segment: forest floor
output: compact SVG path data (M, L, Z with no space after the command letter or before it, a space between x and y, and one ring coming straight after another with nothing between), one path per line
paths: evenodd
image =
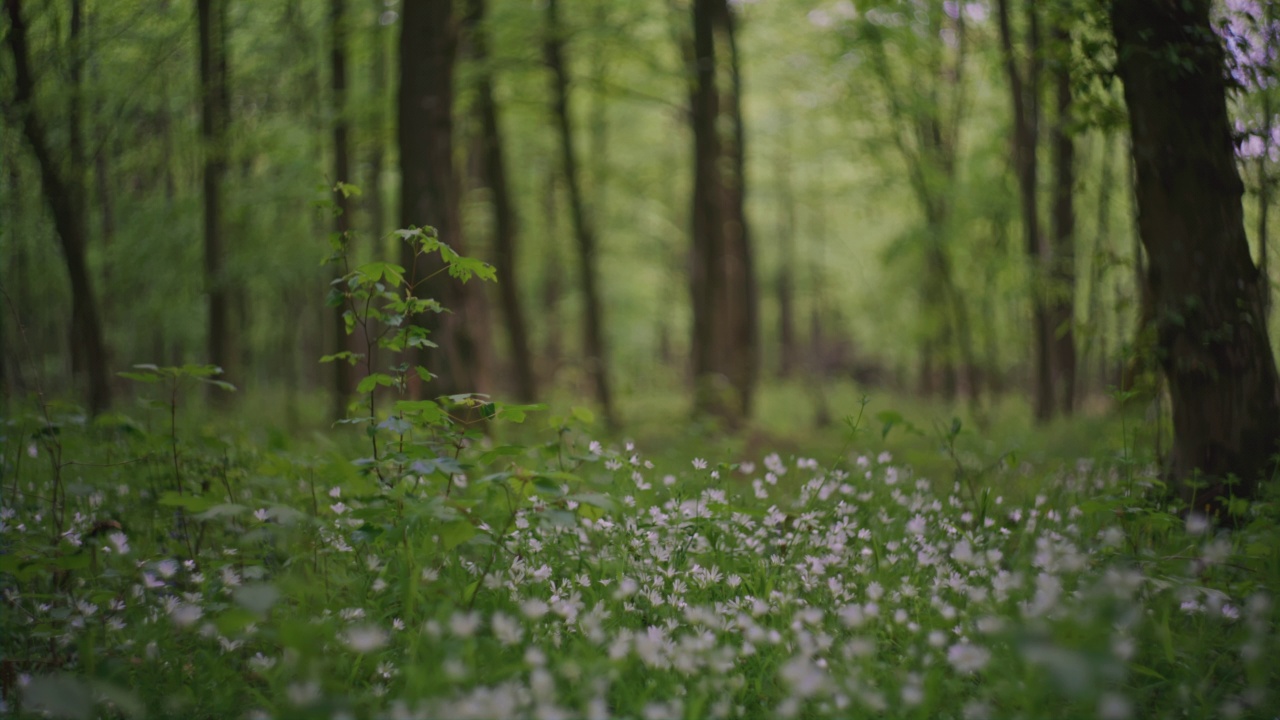
M688 421L683 398L658 394L622 406L628 425L616 439L598 434L588 413L554 401L548 410L483 405L492 435L464 437L427 406L408 406L369 437L360 426L326 427L260 396L223 418L202 410L196 386L169 395L161 382L151 406L89 422L69 408L11 412L4 425L0 642L5 712L70 717L540 717L722 718L739 717L1044 718L1273 717L1280 708L1276 592L1280 577L1280 540L1273 503L1255 502L1242 529L1227 532L1161 503L1153 463L1160 431L1148 408L1090 413L1038 429L1013 401L977 419L910 398L863 396L851 385L823 389L831 423L816 427L813 394L797 384L764 388L754 425L733 434Z

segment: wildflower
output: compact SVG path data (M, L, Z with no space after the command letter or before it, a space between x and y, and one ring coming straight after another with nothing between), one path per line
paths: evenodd
M261 508L254 511L253 516L260 522L265 522L270 518L269 510L265 508Z
M221 577L224 584L231 587L235 587L241 585L241 578L234 568L227 566L221 570Z
M1117 692L1106 692L1099 700L1097 716L1100 720L1128 720L1132 715L1132 707L1127 698Z
M351 649L359 653L368 653L387 645L388 638L385 632L375 626L363 626L350 629L339 638Z
M312 705L320 699L321 695L321 689L318 683L314 681L309 681L305 683L294 683L289 685L286 689L286 696L293 705L298 706L303 706Z
M470 637L480 625L481 619L478 613L472 612L455 612L451 617L449 623L450 631L456 636L461 638Z
M967 642L962 642L951 646L948 651L948 662L959 672L969 674L979 671L987 665L991 656L990 651L980 646L973 645Z
M174 623L181 627L187 627L193 624L203 616L203 609L197 605L185 603L178 603L169 612L170 616Z
M331 505L330 504L330 508L336 515L341 515L347 511L348 507L340 501L336 503Z
M692 463L693 467L698 470L702 470L707 468L707 461L702 458L693 458Z
M118 554L127 554L130 550L127 536L122 532L113 532L108 535L108 540L111 544L111 547L104 548L109 552L113 550Z
M509 647L519 644L523 636L523 629L517 620L501 612L495 612L491 618L491 626L494 636L502 644Z
M550 611L550 606L544 601L536 598L525 601L521 606L521 610L526 617L532 620L536 620L546 615Z

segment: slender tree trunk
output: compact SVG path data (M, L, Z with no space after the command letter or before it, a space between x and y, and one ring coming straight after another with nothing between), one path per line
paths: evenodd
M1028 59L1025 70L1019 68L1014 48L1009 5L1010 0L998 0L998 18L1005 69L1009 82L1014 118L1014 155L1020 191L1020 202L1025 246L1032 273L1031 291L1033 316L1033 413L1038 422L1047 422L1054 413L1053 379L1051 370L1052 348L1052 330L1044 293L1045 273L1044 241L1041 235L1037 195L1038 179L1038 161L1037 154L1040 118L1041 49L1039 27L1039 13L1034 0L1028 0L1026 7L1028 21L1027 42Z
M333 183L347 183L351 181L349 134L349 122L347 117L346 86L346 40L348 31L345 0L330 0L329 15L331 98L333 113L332 133L333 153ZM351 364L344 360L333 361L331 417L341 419L346 416L348 399L354 391ZM335 213L334 218L334 231L350 254L353 204L347 192L339 187L334 190ZM336 351L356 352L357 348L346 331L345 308L338 306L332 316L333 343Z
M433 225L441 241L461 254L466 254L461 225L460 188L453 157L454 145L453 120L454 93L453 76L457 52L456 20L452 0L420 0L403 4L401 22L398 136L401 168L400 211L402 227ZM418 283L417 295L438 300L450 311L420 319L439 349L424 352L420 363L436 375L429 389L433 396L489 391L489 351L483 294L476 283L463 284L449 277L437 255L415 258L407 247L401 261Z
M1090 256L1090 272L1089 293L1087 301L1089 324L1089 330L1082 354L1086 362L1095 352L1098 371L1098 391L1105 391L1109 382L1110 368L1108 353L1107 334L1109 311L1103 310L1103 291L1107 279L1105 258L1111 244L1111 199L1114 188L1113 156L1115 151L1114 134L1108 133L1102 141L1101 164L1096 211L1097 213L1093 246Z
M383 0L373 0L375 16L370 39L373 57L370 66L370 91L373 98L373 116L368 144L369 152L367 160L369 167L368 191L365 195L369 214L370 236L374 239L375 257L382 257L382 239L387 231L386 208L382 183L384 163L387 99L386 93L387 55L387 43L384 36L387 31L381 23L381 14L387 10Z
M563 358L563 346L561 309L564 291L562 280L563 266L559 250L558 173L552 168L553 164L549 162L545 168L538 171L541 176L538 183L543 187L542 206L544 221L544 232L547 244L542 272L541 302L542 314L547 329L545 344L542 353L546 369L546 377L553 380Z
M1222 512L1227 496L1254 498L1262 480L1275 477L1280 440L1280 383L1267 331L1263 287L1246 239L1242 203L1243 187L1236 164L1227 107L1223 49L1210 23L1211 0L1151 4L1142 0L1113 0L1109 11L1117 48L1117 70L1124 86L1136 170L1140 235L1150 260L1146 280L1151 292L1159 358L1171 394L1174 436L1168 472L1191 509Z
M1071 126L1073 105L1070 69L1071 37L1064 18L1056 17L1052 33L1057 59L1053 74L1055 88L1056 116L1051 139L1051 159L1054 166L1052 218L1052 241L1048 262L1050 273L1048 313L1050 327L1053 333L1052 352L1053 387L1057 398L1057 409L1064 417L1073 414L1075 406L1077 361L1075 342L1075 223L1074 191L1075 177L1075 145Z
M68 140L68 158L67 171L70 183L82 190L81 209L85 216L85 232L86 252L92 239L87 226L89 213L85 191L84 172L85 164L83 94L84 43L83 36L84 15L83 0L71 0L68 27L68 71L70 83L67 108ZM69 330L69 357L73 376L82 376L86 369L85 359L80 351L77 340L84 332L77 322L80 318L73 316L73 321Z
M201 131L203 166L203 190L204 280L208 303L207 353L209 362L226 370L231 360L230 337L230 292L224 270L226 251L224 200L224 178L226 170L228 106L226 39L226 0L197 0L199 54L199 74L201 97ZM209 398L223 398L225 393L212 389Z
M569 101L569 77L563 54L563 38L558 13L558 0L548 0L545 57L552 74L553 111L560 140L562 173L567 187L571 218L578 248L580 280L584 295L584 347L588 372L593 381L597 398L608 425L612 427L617 423L611 395L604 331L603 309L598 287L597 244L593 226L583 199L574 147Z
M776 284L776 292L779 312L778 341L779 356L778 377L786 379L794 373L797 355L795 309L795 281L796 215L791 164L790 117L785 115L782 121L783 144L779 151L775 173L778 197L778 211L777 240L782 256L778 269Z
M695 80L691 96L695 167L693 195L693 271L691 277L694 317L693 346L696 412L713 414L733 426L749 416L757 371L757 300L744 207L745 186L743 141L733 17L726 0L695 0L693 7L693 51ZM730 88L723 97L720 87Z
M41 189L49 203L68 273L72 295L72 326L80 333L73 344L73 353L78 349L82 354L81 376L87 381L89 409L95 414L105 411L111 402L111 388L108 370L109 363L96 301L85 256L87 245L88 229L82 177L77 173L67 175L50 147L46 127L35 106L35 80L31 69L26 26L19 0L5 0L4 6L9 20L9 28L3 39L12 57L15 89L14 104L21 114L22 129L39 166Z
M500 124L493 89L493 74L490 64L487 33L485 26L485 0L468 0L468 23L471 35L471 47L478 69L476 104L481 126L480 159L485 183L489 190L494 222L494 260L499 279L499 290L514 376L516 396L523 402L532 402L538 396L534 366L520 292L521 284L517 261L518 227L515 205L509 189Z

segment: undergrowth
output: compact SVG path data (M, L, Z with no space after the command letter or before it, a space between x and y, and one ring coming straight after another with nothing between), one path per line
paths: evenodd
M735 718L739 717L1100 718L1273 717L1279 709L1275 599L1280 541L1270 502L1254 503L1245 526L1228 533L1193 515L1188 521L1153 499L1159 483L1150 468L1110 453L1063 468L1039 469L1005 453L984 459L962 449L960 421L914 432L944 449L938 475L920 477L882 448L886 433L914 429L895 413L850 413L842 448L815 456L743 448L738 456L689 455L675 472L632 443L609 444L593 437L591 413L506 405L477 394L423 401L404 394L419 369L407 362L366 378L348 424L363 431L364 446L262 444L219 429L182 423L179 404L217 377L217 368L141 366L129 375L156 391L141 412L88 419L73 409L37 401L4 419L2 443L0 678L6 714L22 717ZM413 296L419 280L390 263L344 270L332 299L367 336L401 358L430 341L414 317L440 308ZM458 277L489 272L448 252L425 230L404 234L420 252L440 253ZM528 424L521 443L502 444L492 426ZM1026 497L1003 492L1012 476Z

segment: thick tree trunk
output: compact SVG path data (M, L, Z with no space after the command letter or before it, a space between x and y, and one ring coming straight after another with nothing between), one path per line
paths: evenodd
M106 348L97 305L85 256L88 236L88 226L82 176L77 172L67 175L49 145L46 128L35 107L35 82L30 63L26 25L19 0L4 0L10 26L4 38L12 56L15 90L14 104L21 113L23 132L36 158L40 173L41 188L49 203L68 273L72 294L72 326L77 334L72 343L72 352L84 359L79 365L81 376L87 381L89 409L95 414L105 411L112 400Z
M1028 59L1025 70L1020 69L1014 48L1009 5L1010 0L998 0L998 18L1004 63L1010 89L1014 121L1013 151L1020 192L1020 203L1025 247L1032 273L1031 289L1033 324L1033 413L1038 422L1047 422L1054 413L1053 379L1051 370L1052 346L1052 330L1044 293L1045 269L1044 241L1041 235L1037 193L1039 171L1037 154L1040 119L1041 46L1039 32L1039 11L1034 0L1028 0L1026 10L1028 20L1027 43Z
M578 249L580 280L584 296L584 349L588 373L592 379L598 401L608 425L614 426L616 422L610 387L604 331L603 309L598 287L597 244L594 229L582 196L569 107L569 83L568 70L563 57L562 29L559 21L557 0L548 0L545 57L552 74L552 108L560 140L562 173L567 187L571 219Z
M510 193L497 105L494 98L492 70L490 66L487 32L485 25L485 0L468 0L468 22L471 38L471 47L478 69L476 104L481 126L480 159L485 183L489 190L494 223L494 262L499 278L499 292L511 360L517 398L524 402L533 402L537 397L536 379L520 291L521 285L517 262L518 227L515 205Z
M1113 0L1110 17L1117 45L1117 67L1129 112L1141 238L1148 254L1147 284L1151 293L1159 359L1171 393L1174 434L1169 470L1183 498L1195 510L1222 511L1227 496L1254 498L1261 479L1274 477L1280 441L1280 385L1266 327L1263 288L1246 240L1242 204L1243 187L1236 164L1225 98L1224 51L1210 24L1210 0L1158 3L1135 0Z
M451 0L420 0L402 5L398 123L401 172L400 225L405 226L434 226L441 241L465 256L461 224L460 189L453 158L453 78L457 49L456 19ZM439 348L423 352L419 362L437 376L425 391L437 396L489 390L489 352L483 295L475 283L462 284L443 271L443 262L435 255L416 258L408 247L403 251L402 263L417 282L416 295L439 300L449 312L419 318Z
M1269 249L1269 215L1273 192L1270 177L1270 151L1274 147L1272 136L1273 125L1272 94L1275 88L1265 88L1262 93L1263 125L1262 129L1263 145L1262 151L1257 159L1259 183L1258 194L1259 198L1258 221L1259 269L1263 286L1264 315L1269 321L1273 304L1271 287ZM1273 18L1276 11L1274 4L1268 5L1267 18L1269 24L1275 22Z
M1048 314L1050 327L1053 333L1051 366L1058 411L1064 416L1071 416L1075 407L1077 360L1075 342L1075 223L1074 191L1075 177L1075 146L1071 124L1072 100L1070 65L1071 36L1063 18L1055 18L1053 33L1057 60L1053 75L1055 87L1056 116L1051 138L1051 159L1054 167L1052 217L1052 240L1048 262L1050 268Z
M227 160L227 130L229 103L227 79L226 24L226 0L198 0L197 4L201 106L202 175L203 193L204 280L208 301L207 354L209 363L227 370L231 359L230 338L230 294L224 270L226 250L223 186ZM209 392L210 398L224 398L226 394L214 388Z
M695 0L693 7L693 51L695 80L691 98L695 164L693 196L693 257L691 278L694 318L692 337L696 412L712 414L733 425L749 416L757 370L757 300L744 208L744 155L736 50L733 40L733 17L726 0ZM722 98L722 82L730 88Z

